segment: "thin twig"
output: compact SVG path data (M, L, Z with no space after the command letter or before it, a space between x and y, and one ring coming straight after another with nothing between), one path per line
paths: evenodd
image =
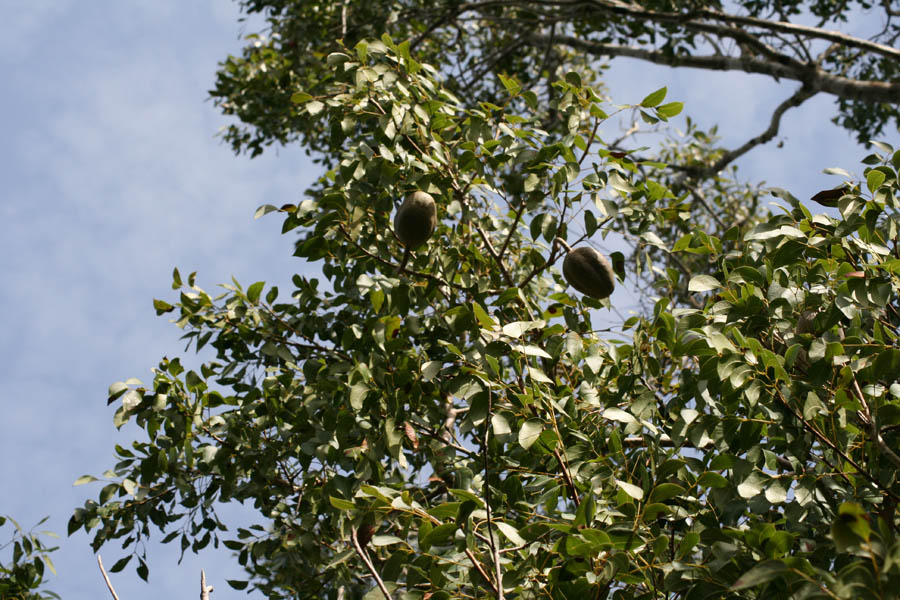
M480 563L468 547L464 551L476 569L489 585L494 593L499 596L500 593L493 581L488 575Z
M438 434L433 432L414 422L411 422L417 433L424 436L441 442L472 459L477 459L477 454L467 449L463 446L452 441L452 436L447 436L444 434Z
M345 238L357 249L369 257L381 263L394 269L396 265L372 253L354 241L342 223L338 226ZM444 280L438 277L428 273L419 272L404 268L404 272L415 276L432 280L439 284L451 288L461 290L465 289L461 286ZM450 296L444 292L446 296Z
M100 555L98 553L97 557L97 561L102 574L108 588L114 600L120 600L104 568L102 560Z
M355 551L363 561L367 569L374 579L387 600L392 600L392 598L384 583L375 569L373 564L367 554L358 541L356 529L351 526L351 541Z
M489 435L491 424L493 406L492 405L492 392L488 388L488 408L487 417L484 422L483 449L484 473L484 488L489 544L491 551L495 569L497 588L497 596L498 600L504 600L501 565L498 545L495 536L493 524L489 476Z
M564 480L566 487L569 492L576 507L580 505L580 501L575 484L568 466L567 462L558 450L554 448L553 452L562 470Z
M488 235L480 224L473 222L474 228L481 238L489 253L497 264L508 286L513 287L513 280L508 270L502 260L501 256L495 249ZM452 183L454 190L457 194L460 202L469 209L469 204L465 190L461 189L454 180Z
M214 586L207 586L206 583L205 571L201 568L201 594L200 596L201 600L209 600L210 593L214 591Z
M474 226L484 242L488 251L494 259L501 271L508 285L512 288L513 282L511 275L503 262L499 253L495 250L491 241L487 234L479 223Z
M900 468L900 458L886 443L880 433L876 419L872 413L857 380L854 377L854 391L863 407L865 412L866 420L870 430L870 435L876 443L881 451L896 467Z
M519 208L517 209L515 217L508 234L498 254L501 261L513 236L516 230L527 205L527 200L523 199Z
M707 202L701 190L691 186L686 186L696 200L702 205L723 231L727 229L720 217Z
M778 396L781 402L804 426L806 430L810 432L824 444L834 452L842 459L849 464L866 479L885 494L889 496L896 502L900 502L900 497L877 479L837 446L832 440L822 433L790 405L779 391Z
M581 158L578 162L579 166L581 165L589 153L597 132L602 121L599 117L595 117L595 124L587 143Z

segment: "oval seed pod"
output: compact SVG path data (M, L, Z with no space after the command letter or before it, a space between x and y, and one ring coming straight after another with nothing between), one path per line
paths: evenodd
M593 298L602 299L611 295L615 286L615 277L613 269L607 260L598 252L592 248L587 246L577 248L568 252L563 263L563 274L568 283L578 291Z
M436 207L433 197L429 194L419 190L408 195L395 214L394 223L394 229L397 236L406 248L397 272L404 269L413 249L425 243L433 233L436 226Z
M425 243L431 236L436 226L436 207L433 197L429 194L421 191L417 191L408 195L395 214L394 223L394 228L397 236L404 245L411 250Z

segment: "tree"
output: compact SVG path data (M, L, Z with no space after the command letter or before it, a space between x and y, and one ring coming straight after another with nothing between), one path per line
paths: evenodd
M865 180L817 196L840 214L815 214L787 191L740 188L723 179L691 178L598 139L597 128L617 110L598 94L586 61L537 93L525 76L501 74L466 95L412 49L416 42L386 35L357 41L284 68L308 79L281 82L291 108L278 107L266 85L240 92L261 102L257 134L274 141L260 123L310 144L327 170L299 205L265 206L258 212L284 215L284 231L297 233L296 255L321 266L329 285L296 274L289 297L261 282L229 285L216 297L174 271L178 302L153 301L158 314L172 314L196 348L213 347L217 357L190 371L176 358L161 360L151 385L132 380L111 385L116 425L135 420L147 437L116 449L115 477L73 515L68 530L91 529L95 549L115 540L129 551L111 570L122 570L134 555L142 578L149 572L139 543L156 528L192 551L220 541L235 551L248 577L230 582L278 598L527 598L892 597L900 580L897 503L900 498L900 389L898 212L900 153L883 143L866 160ZM612 233L634 244L631 263L612 255L619 280L642 285L648 310L614 328L596 330L591 319L616 303L576 295L554 266L566 251ZM393 236L390 219L401 198L418 189L438 202L438 229L398 273L404 250ZM251 502L261 523L226 537L215 507L229 501ZM282 14L315 32L328 32L329 3L279 4ZM629 106L662 123L682 110L661 88ZM702 132L692 131L687 144L671 144L659 152L669 162L718 152ZM259 40L258 65L288 60L266 40ZM773 192L782 204L775 213L761 211L760 198ZM382 4L370 2L372 14L346 25L374 22Z

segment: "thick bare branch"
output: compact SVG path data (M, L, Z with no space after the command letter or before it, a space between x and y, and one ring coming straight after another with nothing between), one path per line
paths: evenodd
M802 82L812 90L826 92L841 98L881 103L895 103L900 101L900 84L878 81L858 80L832 74L820 68L793 63L784 64L751 56L734 57L717 55L695 56L672 56L660 51L637 47L609 44L567 36L557 35L556 42L599 56L625 56L673 67L689 67L727 71L742 71L767 75L776 78L784 78ZM529 39L536 44L547 43L546 36L533 35Z
M882 55L889 58L900 59L900 50L887 45L828 29L729 13L712 9L699 9L683 12L670 12L649 10L638 5L620 0L532 0L528 2L521 0L483 0L461 4L457 9L456 15L460 16L467 12L500 7L531 6L535 5L551 8L569 8L590 7L609 14L621 15L648 21L664 23L676 23L686 28L698 31L704 31L714 25L708 21L733 24L742 27L756 27L768 34L781 33L799 36L808 40L824 40Z
M676 22L688 28L694 29L707 24L699 19L706 19L746 26L758 27L769 32L776 32L799 35L808 39L825 40L838 43L846 47L854 47L895 59L900 59L900 49L895 48L835 31L821 28L799 25L787 22L770 20L747 16L737 15L710 9L701 9L683 13L675 12L664 12L648 10L631 3L626 3L619 0L590 0L588 4L605 12L661 22Z

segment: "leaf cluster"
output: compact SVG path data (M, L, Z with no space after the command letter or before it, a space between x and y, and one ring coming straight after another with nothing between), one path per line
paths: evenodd
M45 571L48 567L55 575L55 568L49 555L58 548L48 547L40 537L57 537L52 532L44 531L35 533L33 529L26 532L13 518L0 516L0 528L11 523L13 530L12 537L0 546L0 552L11 548L11 562L7 564L0 564L0 600L16 599L41 600L60 597L55 593L40 589L44 582ZM35 527L39 526L47 520L46 516Z

